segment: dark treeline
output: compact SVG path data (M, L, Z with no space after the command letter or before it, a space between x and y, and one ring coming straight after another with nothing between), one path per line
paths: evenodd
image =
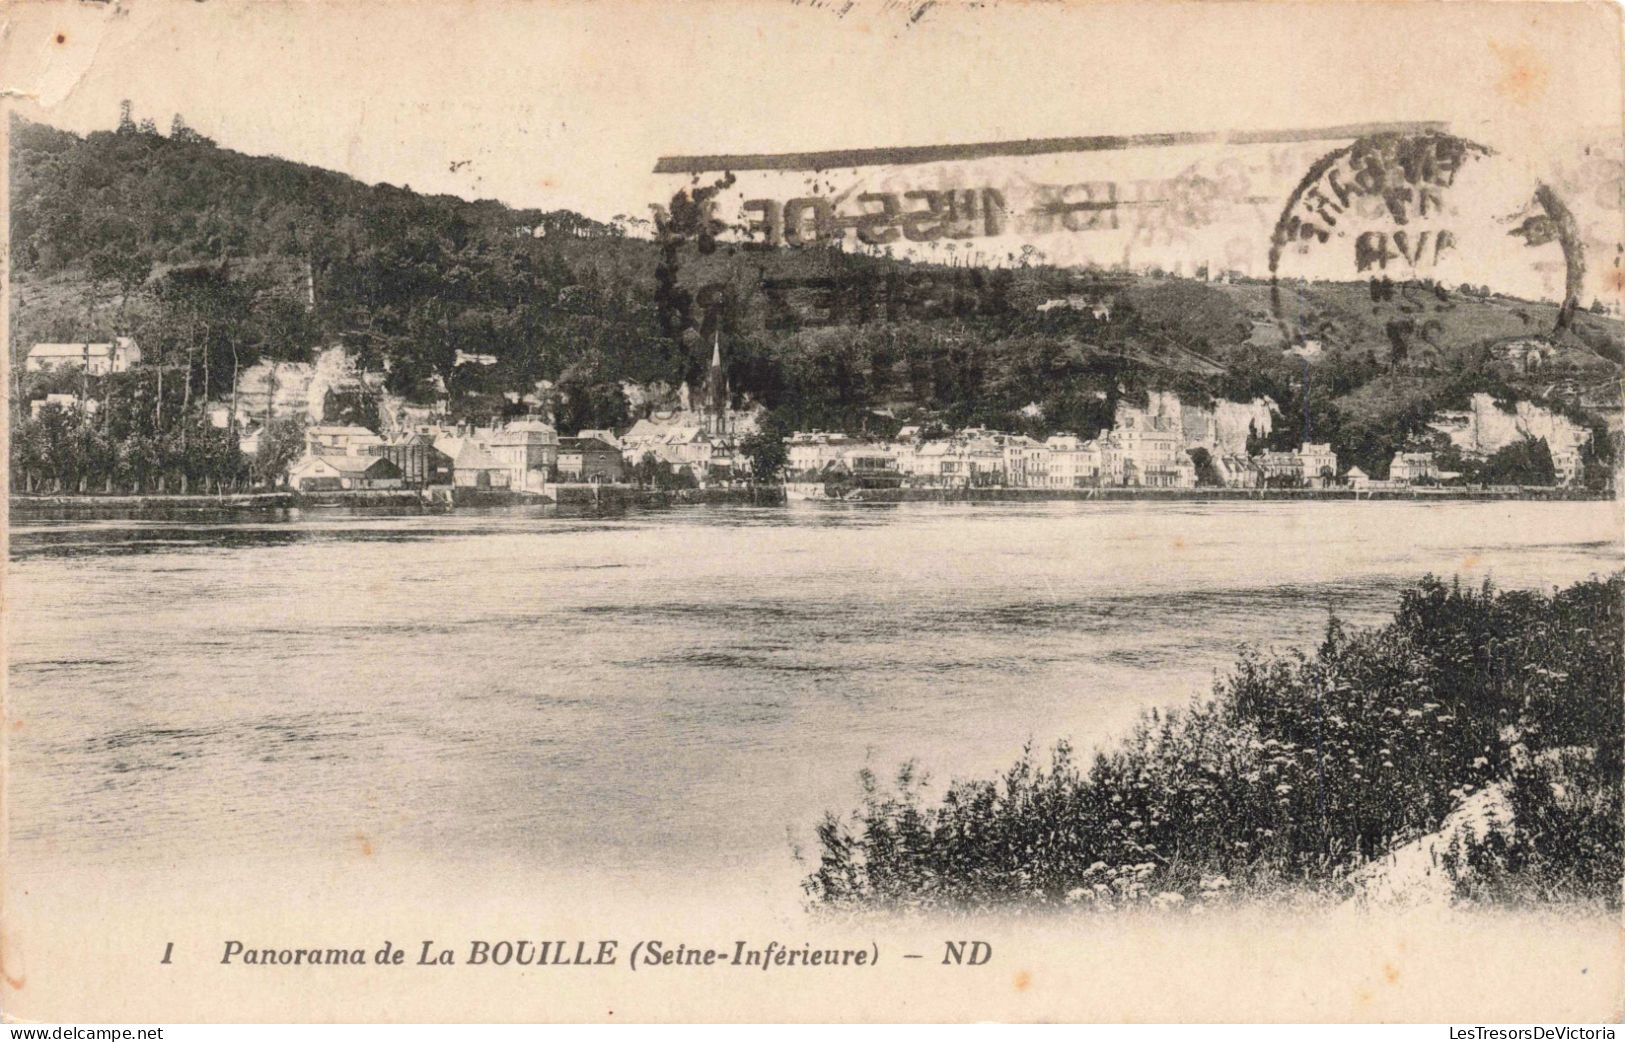
M237 430L212 426L201 407L188 404L183 368L139 366L127 372L94 376L68 371L31 374L26 384L37 393L67 395L96 402L94 410L48 403L12 421L10 473L13 492L125 493L231 491L277 483L286 468L303 450L303 418L278 417L261 431L257 453L246 455L240 450Z

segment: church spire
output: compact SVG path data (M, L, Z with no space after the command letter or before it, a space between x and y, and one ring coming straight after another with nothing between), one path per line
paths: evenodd
M714 338L713 355L707 375L703 399L711 428L714 433L724 432L728 403L728 395L720 353L720 334Z

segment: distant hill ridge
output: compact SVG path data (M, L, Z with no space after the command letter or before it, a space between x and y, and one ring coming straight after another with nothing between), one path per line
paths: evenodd
M699 249L693 236L668 248L566 210L523 209L360 182L335 171L223 149L180 126L169 136L133 127L81 136L15 119L13 127L14 362L31 342L136 335L150 361L190 358L209 397L229 390L230 373L261 358L307 361L318 348L341 342L367 366L387 370L390 392L425 402L445 391L457 412L475 417L504 407L502 393L553 384L564 427L617 427L634 420L622 385L637 384L639 401L657 401L702 374L712 339L720 336L734 395L766 404L788 426L881 431L917 416L1015 429L1089 431L1109 424L1117 401L1165 389L1191 400L1273 398L1283 409L1272 442L1331 441L1342 458L1368 466L1427 433L1426 419L1440 407L1464 407L1473 391L1539 400L1596 422L1576 404L1618 378L1625 342L1618 319L1586 313L1555 337L1556 306L1431 287L1395 295L1358 283L1285 285L1292 313L1305 319L1288 344L1273 319L1267 282L1217 282L1036 266L995 269L952 267L821 250ZM1522 337L1543 344L1539 367L1497 346ZM496 356L492 366L456 365L457 352Z

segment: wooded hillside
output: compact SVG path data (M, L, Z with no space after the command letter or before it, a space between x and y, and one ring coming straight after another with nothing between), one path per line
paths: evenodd
M1625 348L1618 319L1581 312L1537 376L1496 359L1494 342L1553 333L1556 306L1427 285L1294 284L1283 287L1301 327L1284 331L1273 321L1267 282L1217 282L1049 267L1033 255L1007 268L952 267L825 250L757 250L714 240L692 192L673 199L655 237L626 234L646 221L599 223L565 210L514 209L497 202L425 195L291 162L224 150L177 122L167 134L133 125L84 137L21 121L13 124L13 362L34 342L137 337L149 363L186 364L196 401L226 394L234 371L261 358L306 360L317 347L343 342L369 367L387 369L389 392L427 402L442 381L456 409L469 416L501 408L501 392L555 383L565 428L620 426L631 419L623 382L660 391L699 377L719 334L734 395L767 404L790 426L882 430L914 417L1023 430L1092 432L1108 424L1117 399L1170 388L1188 399L1271 397L1283 407L1274 442L1331 441L1343 460L1370 468L1423 430L1425 417L1478 391L1534 398L1575 413L1576 390L1616 380ZM458 351L496 356L494 366L455 366ZM1283 350L1307 339L1319 349L1308 358Z

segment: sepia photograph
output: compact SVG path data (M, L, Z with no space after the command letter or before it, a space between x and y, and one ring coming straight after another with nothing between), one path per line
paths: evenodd
M8 1024L571 1022L1617 1023L1625 1013L1625 532L1617 495L1625 446L1625 117L1621 8L1604 2L1197 3L922 0L208 0L17 0L0 10L7 481L0 1010Z

